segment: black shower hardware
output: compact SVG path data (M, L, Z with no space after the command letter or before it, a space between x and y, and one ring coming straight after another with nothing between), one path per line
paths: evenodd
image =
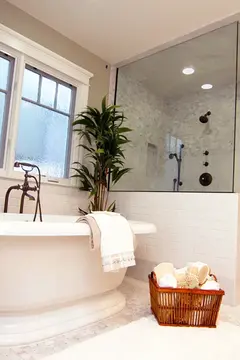
M4 213L8 213L8 204L10 192L15 189L16 190L20 190L23 192L22 193L19 212L23 214L24 203L25 197L28 197L29 199L34 201L35 199L33 196L28 193L30 191L37 192L37 197L35 211L33 221L35 221L37 216L38 210L39 210L40 221L42 221L42 213L40 199L41 174L39 167L37 165L23 162L16 162L15 161L14 166L15 167L21 168L24 172L24 180L23 185L21 185L11 186L7 191L5 196L4 209ZM33 175L29 174L34 168L37 169L38 175L38 179ZM28 179L33 179L35 184L35 186L31 186L29 183Z
M184 148L184 144L181 144L180 146L179 155L178 155L175 153L170 153L169 155L169 159L171 159L175 158L177 162L177 179L173 179L173 191L179 191L179 186L182 186L183 183L182 182L180 179L181 179L181 172L182 154L182 149Z
M207 150L206 149L203 153L204 156L205 154L206 159L203 163L203 165L207 167L208 165L209 167L209 162L207 158L209 154L209 151Z
M200 184L203 186L209 186L212 182L212 175L209 173L204 173L200 175L199 180Z
M174 178L173 181L173 190L175 193L176 189L177 178Z
M207 111L207 113L203 115L200 116L199 119L200 122L205 124L206 123L208 122L209 118L210 114L211 116L211 111Z

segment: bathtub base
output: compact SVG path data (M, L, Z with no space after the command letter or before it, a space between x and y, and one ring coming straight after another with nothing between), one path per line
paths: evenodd
M21 316L0 316L0 346L21 345L38 341L70 331L113 315L123 309L126 303L125 298L118 290L111 290L110 292L79 301L76 305L70 307L66 307L53 311L31 315Z

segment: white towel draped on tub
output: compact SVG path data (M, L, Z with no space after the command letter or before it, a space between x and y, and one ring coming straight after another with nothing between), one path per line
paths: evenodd
M108 272L117 270L135 265L134 246L134 235L128 221L124 217L117 213L109 212L93 212L83 217L79 218L78 222L87 222L91 230L91 249L95 249L100 247L102 260L103 271Z

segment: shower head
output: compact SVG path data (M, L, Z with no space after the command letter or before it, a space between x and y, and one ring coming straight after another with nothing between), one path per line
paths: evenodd
M199 118L199 121L202 123L207 123L209 119L207 118L211 115L211 111L207 111L207 113L203 115L202 114Z

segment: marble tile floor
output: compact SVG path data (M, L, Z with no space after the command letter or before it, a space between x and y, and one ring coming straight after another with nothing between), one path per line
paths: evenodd
M140 319L141 317L152 316L149 307L148 284L142 282L126 278L119 289L126 297L126 306L121 312L111 317L89 325L82 327L70 332L42 341L23 346L12 347L10 348L5 347L0 348L0 360L6 359L13 360L38 360L55 353L62 351L68 347L105 332L127 324L133 321ZM240 326L240 307L234 308L223 306L221 310L220 320L234 323Z
M127 324L144 316L150 315L148 293L148 289L147 284L139 281L126 279L120 287L119 289L126 297L126 306L121 312L109 318L100 321L77 329L61 335L42 341L23 346L11 347L12 348L0 347L0 360L6 359L13 360L38 360L78 343L104 332L112 330L116 328Z

